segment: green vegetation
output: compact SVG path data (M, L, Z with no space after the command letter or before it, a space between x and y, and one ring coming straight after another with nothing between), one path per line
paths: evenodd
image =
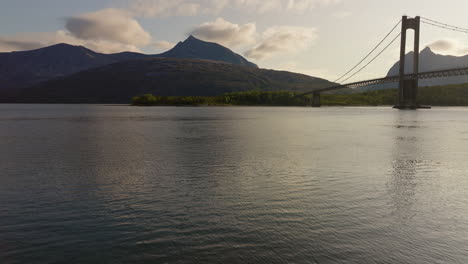
M321 101L322 105L337 106L368 106L389 105L393 105L397 97L398 91L395 89L388 89L384 90L372 91L367 92L347 94L333 94L327 93L321 95Z
M132 98L132 105L144 106L167 105L216 105L221 104L220 97L212 97L190 96L155 96L151 94L146 94L142 96L137 96Z
M133 105L147 106L152 105L248 105L271 106L307 106L311 105L311 95L304 96L300 96L296 93L285 91L270 92L258 91L250 91L246 92L228 93L221 96L206 97L196 96L171 96L167 97L148 94L141 96L135 97L131 100ZM327 106L363 106L394 105L398 93L397 89L382 90L348 94L338 94L326 93L321 95L321 104ZM418 97L421 104L439 106L468 106L468 84L452 85L420 88Z
M228 93L221 96L206 97L198 96L156 96L149 94L132 98L132 105L144 106L159 105L254 105L277 106L303 106L310 105L311 101L311 97L307 96L299 96L295 93L287 91L269 92L255 91L246 92Z

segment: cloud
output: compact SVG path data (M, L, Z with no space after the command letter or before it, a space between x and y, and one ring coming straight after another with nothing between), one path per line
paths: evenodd
M169 0L127 0L126 9L130 10L135 16L152 17L187 16L194 16L200 14L219 14L225 10L239 9L244 12L263 14L267 13L292 12L298 14L302 14L321 6L337 5L342 0Z
M109 8L89 13L82 14L65 19L65 30L59 30L55 32L51 32L20 34L0 37L0 51L18 51L34 49L60 43L67 43L73 45L81 45L98 52L107 53L112 53L126 51L140 52L140 48L151 44L152 38L150 34L144 30L137 20L132 17L131 13L125 10Z
M254 12L262 14L267 13L281 11L286 4L286 1L282 0L267 0L269 1L261 0L237 0L233 3L235 7L245 9L251 12Z
M249 23L241 25L227 21L222 18L218 18L214 21L210 22L206 22L194 27L189 33L194 36L201 39L218 43L231 48L250 47L244 54L247 57L259 60L267 58L278 54L299 51L310 45L317 38L316 29L307 27L277 26L268 28L261 34L257 33L255 23Z
M468 54L468 45L460 43L459 41L452 39L441 39L430 43L426 45L431 48L431 50L437 53L445 55L464 55Z
M171 49L175 46L175 44L167 41L159 41L152 43L152 46L159 50L163 50L165 51Z
M140 52L139 48L133 45L110 41L102 40L85 40L77 38L69 32L64 30L60 30L55 32L29 33L20 34L0 37L0 52L20 51L36 49L60 43L66 43L72 45L77 45L84 46L95 51L105 53L113 53L125 51L129 51Z
M12 38L4 37L0 37L0 52L15 51L30 50L39 48L43 46L41 43L31 40L23 40Z
M245 52L244 55L250 58L259 60L267 58L279 53L298 52L303 49L312 44L312 43L317 37L316 31L314 28L302 27L280 26L275 26L267 29L262 35L260 42L251 49Z
M166 17L175 15L180 16L193 16L198 14L202 6L201 4L194 1L180 0L134 0L127 3L127 7L135 16L152 17Z
M143 29L139 23L133 18L129 12L119 9L113 9L109 8L90 13L80 14L82 15L67 18L65 27L72 35L79 39L86 40L103 41L107 41L136 46L145 46L151 42L151 35Z
M199 25L193 28L189 33L194 36L203 40L216 42L229 47L235 47L247 45L255 43L256 31L256 25L253 23L249 23L242 25L232 23L227 21L222 18L219 18L212 22L207 22Z
M453 41L449 40L438 40L433 42L428 45L433 51L448 51L453 49L456 48L457 44Z
M288 11L293 12L297 14L302 14L321 6L326 6L338 4L342 0L267 0L269 1L261 0L234 0L233 3L236 7L241 8L247 9L254 12L259 13L283 12Z

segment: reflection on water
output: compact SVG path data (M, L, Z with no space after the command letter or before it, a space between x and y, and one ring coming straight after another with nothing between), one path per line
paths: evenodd
M466 263L468 259L468 197L466 193L468 110L461 108L434 109L426 111L400 111L384 108L289 108L245 107L226 108L208 107L186 108L164 107L140 108L120 106L62 105L0 105L0 263L258 263Z
M415 111L399 111L395 116L395 127L394 134L395 140L394 145L392 166L393 170L392 175L388 183L389 195L392 199L393 207L393 214L400 225L405 226L407 221L411 221L413 215L416 211L412 207L415 202L415 196L417 185L416 177L417 171L424 162L418 159L421 154L421 149L420 140L423 140L417 135L424 130L418 123L418 116L419 112Z

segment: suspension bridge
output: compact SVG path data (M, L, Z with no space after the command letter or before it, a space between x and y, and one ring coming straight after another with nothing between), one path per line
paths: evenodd
M452 31L468 34L468 29L451 25L427 18L417 16L413 18L404 16L378 44L361 60L348 71L339 78L334 81L338 85L313 90L299 95L313 94L312 107L321 107L320 96L321 93L328 92L345 88L357 88L372 85L377 85L387 83L398 83L399 93L394 108L405 109L430 108L418 104L417 97L419 79L430 79L435 78L468 75L468 67L424 72L419 72L419 56L420 34L421 24L437 27ZM398 75L347 83L348 81L366 68L386 51L393 44L399 39L401 39L400 52L399 71ZM412 73L408 74L405 71L406 47L406 35L408 30L414 30L413 68ZM401 31L371 59L370 56L376 52L389 38L395 31L401 23Z

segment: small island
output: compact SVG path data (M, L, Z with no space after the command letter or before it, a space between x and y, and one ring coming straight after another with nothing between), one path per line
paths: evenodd
M202 105L211 106L311 106L312 102L312 96L288 91L259 91L255 90L253 91L230 93L218 96L158 96L149 94L133 97L131 104L135 106L198 106ZM325 93L321 95L321 99L322 105L329 106L370 106L393 105L398 93L398 89L385 89L372 91L356 93L352 93L347 90L343 93ZM420 88L418 97L422 103L437 106L468 106L468 84L461 84L459 85L451 85L428 87L424 87Z

